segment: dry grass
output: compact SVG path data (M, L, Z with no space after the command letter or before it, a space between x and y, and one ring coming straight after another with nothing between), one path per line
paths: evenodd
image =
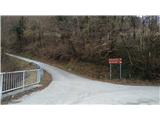
M39 87L39 90L41 90L45 88L52 82L53 78L52 77L48 72L44 71L44 74L43 79L40 84L42 84L42 87Z
M1 63L2 67L1 65L2 71L3 72L9 72L14 71L25 70L36 69L36 66L34 64L26 62L22 60L20 60L16 58L10 57L6 55L4 55L2 59L2 65Z
M28 71L30 72L25 72L25 85L30 85L28 84L36 83L37 79L37 75L36 71Z

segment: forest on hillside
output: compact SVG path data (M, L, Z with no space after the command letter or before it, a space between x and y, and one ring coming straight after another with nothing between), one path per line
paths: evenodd
M114 58L119 57L123 59L123 77L128 79L135 78L155 80L160 80L160 16L2 16L1 20L2 34L2 52L7 52L19 54L24 53L30 54L34 56L45 57L45 59L53 59L59 61L70 61L74 60L78 62L80 61L92 63L98 65L106 66L108 64L107 60L110 58ZM2 55L2 61L6 58Z

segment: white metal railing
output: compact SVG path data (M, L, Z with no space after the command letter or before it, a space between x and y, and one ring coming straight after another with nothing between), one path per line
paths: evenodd
M21 89L23 90L27 87L40 83L40 82L42 75L43 71L40 67L40 69L28 70L20 71L6 72L0 73L0 101L4 94L10 93L11 92L15 92L13 91Z

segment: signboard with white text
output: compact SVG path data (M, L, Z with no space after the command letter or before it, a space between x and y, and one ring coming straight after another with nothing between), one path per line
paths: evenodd
M119 64L120 66L120 77L119 77L121 80L121 70L122 58L109 58L108 63L109 61L110 67L110 80L112 77L112 64Z
M109 64L122 64L122 58L109 58Z

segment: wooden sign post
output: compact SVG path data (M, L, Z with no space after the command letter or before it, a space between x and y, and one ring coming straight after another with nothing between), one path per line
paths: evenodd
M109 58L110 70L110 80L112 77L112 64L119 64L120 66L120 74L119 78L121 79L121 73L122 65L121 67L122 62L122 58Z

